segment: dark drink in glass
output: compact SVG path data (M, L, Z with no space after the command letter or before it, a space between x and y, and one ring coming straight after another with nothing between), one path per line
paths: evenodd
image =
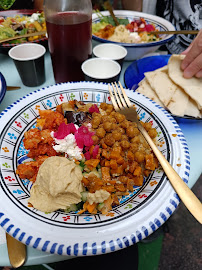
M46 19L46 23L47 27L49 48L51 56L53 68L54 75L56 83L62 82L75 81L79 81L84 80L84 75L81 69L81 65L87 58L91 57L92 51L92 45L91 41L92 33L92 17L88 15L81 12L68 12L58 12L52 16L48 16Z

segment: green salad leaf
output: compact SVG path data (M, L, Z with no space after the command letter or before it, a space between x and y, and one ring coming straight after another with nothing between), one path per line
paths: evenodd
M96 13L96 14L100 20L100 23L104 23L114 25L112 26L116 26L114 19L113 20L112 16L104 16L99 10L95 10L92 12ZM126 25L130 22L129 21L127 18L120 18L116 17L119 23L119 24Z
M14 4L15 0L0 0L0 8L4 9L5 10L9 9L13 4Z
M0 27L0 40L7 39L7 38L14 37L16 33L12 28L8 27Z

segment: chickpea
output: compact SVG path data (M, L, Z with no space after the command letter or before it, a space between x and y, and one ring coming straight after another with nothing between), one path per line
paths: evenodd
M101 102L100 107L102 110L106 110L107 108L107 104L106 103L102 103Z
M91 124L92 122L92 127L95 129L96 128L100 125L101 121L101 118L96 116L96 117L93 118Z
M112 123L112 130L114 130L118 128L118 125L116 123Z
M151 138L155 138L157 136L157 132L155 128L151 128L148 132L148 133Z
M99 142L99 140L98 136L94 135L93 134L92 139L94 143L94 145L98 144Z
M131 143L135 143L139 144L140 142L140 137L139 136L135 136L135 137L131 139Z
M106 111L107 113L111 113L113 110L114 109L112 104L107 104L107 108Z
M107 121L103 123L103 128L106 130L104 131L110 132L112 129L112 123Z
M119 126L118 126L116 130L118 132L122 134L125 134L125 130Z
M116 113L117 112L113 111L110 113L110 116L114 117Z
M115 139L113 138L111 133L109 133L105 136L104 141L106 145L111 146L115 143Z
M128 128L130 124L129 125L129 121L125 120L124 121L120 123L120 125L122 128L127 129Z
M138 151L133 155L135 156L135 160L139 163L143 162L144 160L144 154Z
M117 150L118 147L120 147L120 142L116 141L115 142L112 149L115 150Z
M126 134L122 134L121 137L122 142L124 140L128 141L128 136Z
M93 118L98 117L101 119L102 117L103 116L99 113L93 112L92 116Z
M133 153L137 152L138 148L138 144L136 143L131 143L130 145L130 149L132 153Z
M125 116L118 112L116 112L114 116L115 116L117 122L120 123L124 121L125 120Z
M120 143L120 144L123 149L128 149L130 147L130 143L126 140L122 140Z
M116 123L116 119L113 117L108 115L104 115L102 118L103 123L106 122Z
M117 141L121 140L122 136L123 135L115 130L112 132L112 135L115 140L116 141Z
M105 132L104 128L101 127L97 129L96 132L97 137L102 138L105 136L106 130Z
M152 127L151 123L144 123L143 125L146 130L149 131Z
M136 128L132 126L129 126L126 130L126 134L131 138L132 138L139 134L139 130Z
M132 126L137 128L137 123L133 122L130 122L130 126L131 124Z

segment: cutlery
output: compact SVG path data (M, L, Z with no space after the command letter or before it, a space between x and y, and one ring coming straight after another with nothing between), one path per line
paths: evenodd
M22 87L18 86L7 86L6 89L7 91L20 89Z
M184 204L193 216L202 224L202 205L200 201L184 182L181 178L172 167L170 164L158 149L155 144L139 121L136 110L132 106L132 105L125 92L120 82L119 81L119 86L115 83L111 83L112 88L108 85L112 103L114 107L115 111L119 112L127 117L125 118L136 123L139 130L142 134L150 146L162 167L173 187L181 199Z
M26 34L17 36L13 37L12 37L5 39L0 40L0 43L5 43L9 41L18 39L23 38L34 36L38 36L45 35L46 33L46 31L42 31L38 32L30 33Z
M7 246L9 258L11 264L13 268L17 268L23 265L26 259L26 246L22 243L17 240L6 233Z
M152 31L147 33L156 34L191 34L195 35L198 34L199 30L181 30L177 31L178 30L174 31Z

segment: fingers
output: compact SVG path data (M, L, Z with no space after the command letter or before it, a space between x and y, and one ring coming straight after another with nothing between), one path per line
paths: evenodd
M196 73L195 77L200 78L202 78L202 68L200 71Z
M182 62L181 67L184 72L184 77L186 78L190 78L197 75L197 76L201 77L202 63L202 31L201 29L199 33L188 49L183 52L183 54L186 54L186 56Z

